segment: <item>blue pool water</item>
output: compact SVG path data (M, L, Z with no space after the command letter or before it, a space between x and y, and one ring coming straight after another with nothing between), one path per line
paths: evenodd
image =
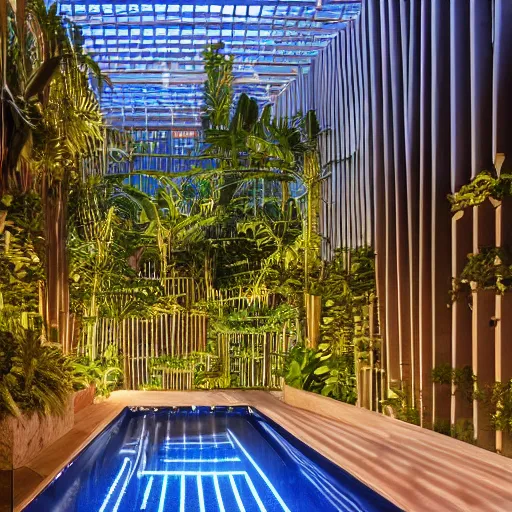
M269 512L398 511L397 507L288 433L281 427L257 411L247 407L185 407L181 408L140 408L126 409L61 472L25 510L29 512L57 512L62 511L85 512L173 511L180 512Z

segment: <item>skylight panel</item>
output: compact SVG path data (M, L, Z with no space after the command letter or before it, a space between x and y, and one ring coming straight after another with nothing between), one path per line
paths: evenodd
M100 5L96 4L92 4L88 6L88 13L91 14L99 14L100 12Z
M249 16L256 17L258 17L261 9L259 5L258 7L257 5L255 6L249 6Z
M127 5L125 4L116 4L115 6L115 10L116 14L120 15L121 14L127 14Z
M139 28L131 28L131 34L129 34L133 37L134 36L140 36L141 32L141 29Z
M153 5L151 4L141 4L141 11L145 13L152 12L153 12Z
M172 4L167 6L167 12L170 13L176 13L180 11L180 6L175 4Z
M182 5L182 12L185 13L193 13L194 11L194 5L187 4L183 4L185 5Z
M85 15L86 13L86 7L83 5L75 5L74 8L74 14L77 15Z
M232 5L224 5L223 11L223 15L232 15L234 11L234 6Z
M221 12L222 7L218 5L210 5L210 13L212 13L216 14Z
M196 5L195 8L195 12L198 13L208 13L208 5Z
M113 5L111 4L102 4L102 8L103 14L108 15L112 15L113 13Z
M155 13L165 13L166 11L167 6L166 4L160 3L161 4L156 4L154 5L154 9Z
M143 35L146 36L152 36L154 35L154 31L153 28L145 28L143 31Z
M130 4L129 7L129 12L132 13L138 13L139 11L139 5L137 4Z
M247 6L243 5L237 5L235 11L236 16L240 16L245 17L247 14Z
M72 6L68 4L61 4L60 7L60 13L64 15L67 15L71 16L72 14Z

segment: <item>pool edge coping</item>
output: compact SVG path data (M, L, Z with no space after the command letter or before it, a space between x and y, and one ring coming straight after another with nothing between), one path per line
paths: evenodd
M86 447L90 443L122 413L127 406L115 404L115 408L100 421L87 437L74 448L66 458L64 462L52 470L48 475L44 476L42 480L22 501L13 507L13 512L21 512L54 480L56 476L68 466ZM51 449L52 445L48 445L47 449ZM54 442L59 442L60 438Z

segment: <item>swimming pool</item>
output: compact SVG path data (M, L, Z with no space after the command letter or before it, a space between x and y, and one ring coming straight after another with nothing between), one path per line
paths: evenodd
M148 408L139 407L126 409L67 466L24 510L28 512L89 512L172 511L187 512L247 512L348 511L352 512L397 511L397 507L291 435L273 421L251 407L204 407Z

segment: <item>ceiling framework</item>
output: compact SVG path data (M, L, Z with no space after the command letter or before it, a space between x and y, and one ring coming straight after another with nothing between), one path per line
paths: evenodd
M221 41L225 44L224 52L235 56L235 94L246 92L263 104L268 103L289 82L299 73L307 73L312 60L350 20L359 14L361 1L337 0L198 0L191 2L180 0L163 1L137 0L63 0L58 2L60 13L73 20L82 27L86 48L113 82L113 90L106 86L101 95L102 109L109 124L117 127L141 129L150 126L164 129L179 126L200 127L204 79L202 52L207 45Z

